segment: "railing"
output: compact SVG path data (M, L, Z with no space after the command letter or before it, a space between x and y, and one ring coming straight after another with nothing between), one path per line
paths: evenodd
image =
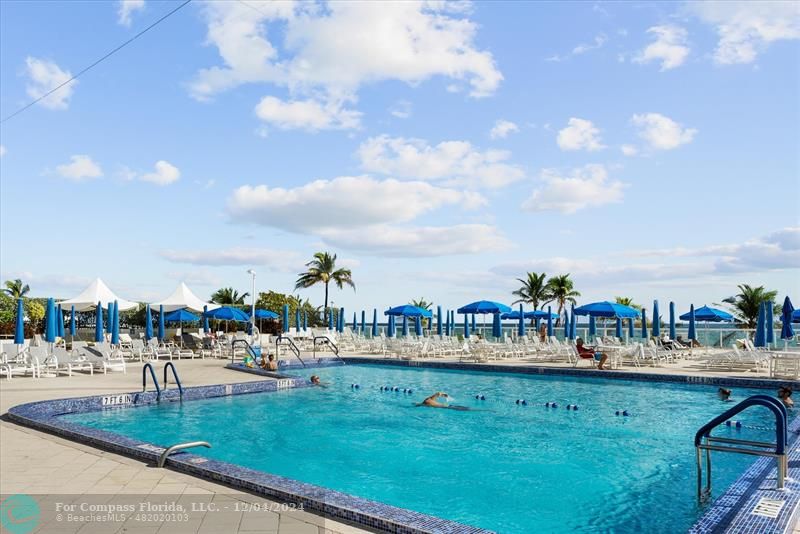
M787 413L785 406L777 399L764 395L756 395L748 398L713 419L698 430L695 437L697 473L697 491L698 499L702 500L710 495L712 486L711 457L711 451L729 452L759 456L772 457L776 458L777 466L777 489L783 489L788 470L788 457L786 450L788 440ZM709 436L712 430L732 417L752 406L763 406L769 409L775 417L776 430L775 443ZM702 450L706 451L706 489L702 487Z
M240 345L244 346L245 351L252 357L257 360L258 356L248 341L243 339L234 339L231 344L231 363L235 363L236 346Z
M291 338L283 335L279 335L276 339L275 343L276 347L276 359L279 355L279 346L282 344L288 346L290 349L301 363L304 368L305 364L300 355L300 350Z
M339 353L339 349L337 345L327 336L315 336L313 339L313 356L316 360L316 350L319 339L321 345L326 345L343 364L344 360L340 357Z
M143 392L146 392L147 371L149 370L152 381L156 389L157 395L157 401L160 401L161 391L154 369L151 363L146 363L143 367L142 374Z
M167 448L160 456L157 465L158 469L164 467L167 458L172 452L189 448L200 446L211 448L211 446L208 442L202 441L197 441L193 442L188 442L174 445Z
M179 390L179 394L182 399L183 391L181 382L178 376L176 368L173 362L167 362L164 367L164 371L163 382L165 391L167 390L168 378L168 369L170 368L172 369L172 373Z

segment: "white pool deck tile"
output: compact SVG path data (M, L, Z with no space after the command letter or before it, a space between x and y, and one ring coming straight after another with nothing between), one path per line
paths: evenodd
M188 521L178 523L160 520L77 524L56 521L55 512L43 508L41 525L33 532L74 533L178 533L197 534L225 532L255 534L352 534L367 531L303 511L281 509L278 503L207 481L165 469L157 469L140 461L104 451L0 420L0 495L20 493L49 496L50 500L64 502L126 502L139 503L143 497L153 501L162 496L184 503L259 503L263 512L220 511L192 512ZM43 378L17 377L10 381L0 379L0 410L4 415L11 406L35 401L80 396L129 392L141 389L142 363L129 363L127 374L117 373L86 375L77 373L70 377ZM261 377L224 369L225 360L199 359L176 362L184 386L191 386L261 380ZM632 372L764 378L764 374L705 369L693 361L662 366L626 370ZM561 364L517 361L495 361L491 364L522 366L565 366ZM795 525L794 534L800 534L800 528Z

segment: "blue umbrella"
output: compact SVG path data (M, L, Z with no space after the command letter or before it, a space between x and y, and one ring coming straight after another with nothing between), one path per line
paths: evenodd
M690 307L689 318L688 332L687 336L689 340L696 340L696 319L694 306L693 303ZM685 317L681 316L682 321Z
M408 316L403 316L402 330L402 334L404 337L408 337L409 333L408 320Z
M575 309L573 304L572 309L570 328L570 336L569 336L571 340L575 340L577 337L577 316L575 313Z
M767 345L773 344L775 340L774 325L774 315L773 302L770 300L766 302L766 341Z
M149 304L146 305L145 320L145 337L148 341L153 338L153 329L152 324L151 309Z
M472 331L477 331L476 326L476 315L473 313L471 316L471 325Z
M498 313L493 314L492 335L496 340L502 337L502 328L500 314Z
M377 309L373 309L373 316L372 329L371 334L373 338L378 337L379 334L378 323Z
M352 326L353 333L356 333L357 331L357 313L354 311Z
M205 312L204 311L204 316L210 318L218 320L242 322L250 322L250 316L240 309L228 306L224 306ZM287 320L288 318L288 305L285 311Z
M564 338L567 339L570 337L571 331L571 326L570 322L569 313L565 308L564 313L565 313L564 320Z
M449 336L452 335L451 322L451 317L450 310L447 310L446 314L445 329L445 335Z
M307 331L308 327L308 317L307 310L304 310L303 315L303 330L306 331Z
M115 345L119 345L119 317L118 302L114 300L113 307L113 321L111 325L112 330L111 335L111 344Z
M46 314L46 318L45 341L51 343L55 342L56 334L56 327L55 306L53 298L49 298L47 302Z
M113 302L109 301L107 307L106 320L107 318L106 329L106 333L113 336L114 315L113 306Z
M422 324L421 320L422 321L420 316L417 316L414 318L415 322L415 334L418 336L422 336L423 334Z
M766 310L765 303L761 301L759 308L759 313L757 321L756 330L754 339L754 343L755 347L766 347Z
M676 335L675 312L675 304L671 301L669 305L669 337L672 341L676 339Z
M540 328L541 318L537 317L535 317L535 328L537 332L538 332Z
M337 329L340 333L344 332L344 326L345 328L344 320L345 322L344 316L345 310L342 306L340 309L339 315L337 319Z
M456 321L455 314L456 316L455 310L450 310L450 331L451 335L455 335L456 329Z
M794 337L794 333L792 325L792 318L794 310L788 294L785 298L782 310L782 320L781 339L788 340L792 339Z
M482 300L484 301L477 301L458 308L457 313L464 314L490 314L511 312L512 310L509 306L496 302Z
M165 338L165 315L163 305L160 305L159 309L158 332L157 331L159 341L163 341Z
M624 337L623 334L623 330L622 319L618 317L615 321L616 321L615 330L615 335L618 339L622 339Z
M210 327L207 314L208 310L208 309L207 305L204 305L203 310L203 329L205 333L210 333ZM148 313L149 311L149 306L148 308Z
M712 322L726 322L733 321L734 317L730 313L717 309L706 306L703 306L694 310L694 315L695 321ZM680 320L689 320L691 311L680 316Z
M470 338L470 330L469 319L469 315L465 314L464 315L464 338Z
M299 308L296 308L295 313L295 330L299 332L301 328L301 316Z
M333 310L329 310L328 321L328 330L333 331L334 327L334 315Z
M96 308L96 314L95 337L95 342L99 343L103 341L104 337L103 332L103 312L101 303L98 301Z
M589 319L589 323L588 334L590 338L594 338L595 337L597 333L596 328L596 321L594 316L590 316Z
M362 335L366 335L366 317L365 310L362 310L361 317L361 328L360 330Z
M15 327L15 332L14 343L18 345L24 345L24 306L23 299L19 298L17 301L17 305Z
M442 310L441 305L437 306L437 335L440 336L443 334L442 317Z
M526 337L526 330L525 317L522 304L519 304L519 310L520 316L518 320L518 333L517 331L519 337Z
M387 310L384 314L388 316L404 316L413 317L417 316L432 317L432 311L419 307L406 304L407 305L398 306Z
M649 337L648 334L647 321L646 310L643 308L641 312L642 319L641 334L642 339L646 339Z
M548 305L547 320L547 334L548 338L552 337L554 335L553 322L553 318L550 305L549 307Z
M284 304L282 314L282 332L289 332L289 308L288 304Z
M66 337L65 333L63 312L60 304L58 304L56 310L56 319L57 333L58 337L63 339Z
M74 338L77 332L76 323L76 321L75 308L73 304L71 307L70 322L70 335Z
M600 317L638 318L640 314L638 310L621 304L605 301L587 304L579 307L574 310L579 315L586 315Z
M165 314L165 322L170 323L195 322L199 321L201 318L193 314L185 309L179 309Z
M660 320L659 307L658 300L654 300L653 310L652 327L652 335L657 338L660 337Z
M389 316L387 328L387 336L390 338L394 338L396 333L395 316Z
M796 322L800 322L800 309L793 311L791 317L793 323Z
M634 320L633 318L629 318L628 321L628 339L631 340L635 337Z

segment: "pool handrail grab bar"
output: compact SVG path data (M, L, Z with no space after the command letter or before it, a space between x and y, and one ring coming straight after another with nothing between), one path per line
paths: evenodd
M279 345L283 342L288 346L298 359L301 363L303 367L307 367L306 366L300 355L300 350L291 338L287 336L282 335L278 335L275 341L276 351L276 359L279 354Z
M160 401L161 391L154 369L152 364L148 362L143 366L142 371L142 379L143 387L142 392L146 392L146 385L147 371L149 370L153 382L156 389L157 395L157 401Z
M211 446L208 442L204 441L195 441L193 442L187 442L173 445L164 450L160 456L157 465L158 468L163 468L168 456L173 452L179 450L201 446L208 448L211 448Z
M325 335L321 336L314 336L313 341L313 357L316 358L316 349L318 342L318 340L322 340L321 344L329 346L331 350L338 359L344 364L345 362L339 354L339 348L330 337Z
M164 391L168 390L167 389L168 379L168 369L171 368L172 369L172 373L179 390L179 394L182 399L183 391L182 385L176 370L174 363L170 361L165 364L164 369L163 381Z
M234 339L231 345L231 363L235 363L235 350L237 344L244 345L246 351L248 354L256 360L258 356L255 352L251 344L247 340L243 339Z
M783 489L785 480L788 474L788 457L787 453L788 433L788 419L786 407L778 399L765 395L754 395L744 400L714 418L699 429L695 436L697 476L697 491L698 499L702 500L711 493L711 451L730 452L759 456L774 457L777 463L777 489ZM776 429L776 438L774 443L709 436L712 430L739 413L753 406L763 406L770 410L775 417ZM706 451L706 489L702 488L702 450ZM760 450L755 448L766 449L774 449L774 451ZM713 445L718 442L724 445Z

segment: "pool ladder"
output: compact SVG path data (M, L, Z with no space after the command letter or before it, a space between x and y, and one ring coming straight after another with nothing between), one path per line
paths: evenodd
M147 378L149 372L157 393L157 402L160 402L162 390L157 379L153 365L151 363L147 363L143 366L142 377L142 392L146 392ZM178 376L176 368L173 362L167 362L164 367L164 374L163 381L164 387L163 391L166 391L168 382L168 370L171 369L174 378L179 390L179 396L182 401L183 391L181 382Z
M701 427L696 434L695 439L697 474L697 495L699 500L703 500L710 496L712 483L711 451L727 452L775 458L777 463L777 489L783 489L788 473L788 458L787 451L788 435L787 412L783 403L772 397L765 395L756 395L748 398L713 419ZM718 426L751 406L763 406L770 410L775 417L776 428L775 443L710 436L711 431ZM702 483L702 451L705 451L706 475L706 488Z

